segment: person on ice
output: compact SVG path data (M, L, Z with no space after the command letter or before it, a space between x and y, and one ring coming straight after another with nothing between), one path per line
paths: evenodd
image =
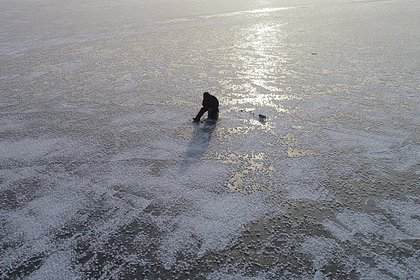
M208 119L214 121L218 120L219 106L219 102L217 98L209 93L210 92L204 92L203 95L202 107L196 116L193 120L195 122L199 122L201 117L202 117L205 112L208 112Z

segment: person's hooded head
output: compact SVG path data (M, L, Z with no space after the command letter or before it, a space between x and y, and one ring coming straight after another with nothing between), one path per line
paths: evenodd
M210 97L210 96L209 92L204 92L203 94L203 98L207 98Z

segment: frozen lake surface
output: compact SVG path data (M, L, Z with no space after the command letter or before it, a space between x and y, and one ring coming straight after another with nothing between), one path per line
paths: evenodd
M419 194L420 122L419 112L420 76L420 2L415 0L368 1L338 0L291 1L152 0L30 0L26 1L0 0L0 279L407 279L420 279L420 198ZM220 119L213 128L190 122L199 109L204 90L220 98ZM266 122L259 122L258 114L269 116Z

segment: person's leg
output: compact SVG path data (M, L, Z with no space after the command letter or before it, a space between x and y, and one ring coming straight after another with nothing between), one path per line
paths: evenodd
M208 113L208 118L212 120L215 120L215 122L218 118L218 110L214 108L209 108Z
M199 122L201 117L202 117L204 113L208 111L208 109L204 107L202 107L196 116L193 120L195 121L193 122Z

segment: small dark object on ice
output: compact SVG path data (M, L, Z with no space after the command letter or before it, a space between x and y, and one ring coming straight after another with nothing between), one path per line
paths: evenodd
M267 119L268 118L264 115L260 114L258 116L260 121L265 122Z

